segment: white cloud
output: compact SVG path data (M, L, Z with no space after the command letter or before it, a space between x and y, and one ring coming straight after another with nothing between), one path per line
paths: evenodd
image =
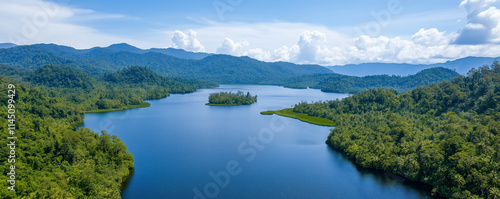
M496 0L464 0L460 3L460 7L463 8L465 8L468 14L476 14L485 8L496 2Z
M101 13L97 11L66 6L47 0L0 0L0 41L11 41L8 37L18 40L17 44L53 43L81 48L88 48L96 46L107 46L114 43L127 43L141 47L149 47L172 46L190 51L203 51L240 56L249 56L264 61L283 61L304 64L339 65L344 64L369 62L414 63L435 63L470 56L500 57L500 10L491 5L497 0L463 0L460 6L468 12L467 23L460 33L451 33L441 32L436 28L421 29L411 36L391 37L383 36L375 37L363 36L355 37L351 27L330 28L322 25L276 21L257 23L230 22L226 23L209 21L200 26L187 29L152 31L145 36L141 34L140 41L122 36L104 33L81 22L130 19L131 17L118 14ZM455 19L456 15L449 17L449 13L432 15L427 14L396 19L390 25L398 26L410 23L427 24L434 20Z
M259 60L266 61L271 61L271 53L267 51L263 51L265 50L258 48L254 48L256 49L251 49L246 52L245 55Z
M469 23L468 24L467 23L465 27L466 29L479 30L486 29L486 27L482 24L473 23Z
M235 42L232 40L228 38L226 38L221 45L217 48L216 53L221 54L226 54L236 56L242 56L245 48L249 45L249 43L245 41L243 42Z
M197 38L196 39L197 34L194 30L189 30L188 34L186 34L181 31L176 30L178 31L175 31L171 39L173 42L175 46L174 47L183 49L188 51L201 52L205 52L205 49L203 45L199 42Z
M275 61L279 61L290 62L291 60L291 56L295 57L298 52L299 52L299 48L296 44L294 47L290 48L286 46L281 46L283 47L274 50L272 56L272 60Z
M415 34L410 38L417 44L428 46L432 46L443 45L449 44L450 40L450 39L445 36L445 32L440 32L435 28L427 29L427 30L422 28Z
M467 17L468 23L461 32L457 39L454 43L461 44L481 44L496 43L500 43L500 9L490 5L496 2L496 0L463 0L460 5L461 8L465 8L467 12Z
M269 51L258 49L253 49L241 51L238 54L252 57L264 61L283 61L304 64L339 65L354 63L379 62L386 63L402 63L425 64L436 63L471 56L477 56L496 57L500 56L500 45L455 45L449 43L457 36L454 34L446 34L436 29L422 29L415 33L409 40L398 37L389 38L384 36L376 37L371 37L364 35L354 39L350 46L343 47L335 46L329 48L325 43L328 39L323 32L315 31L305 31L298 39L297 45L285 46Z
M193 28L198 34L197 39L202 42L207 52L216 52L222 43L227 37L234 41L243 42L241 41L249 42L247 48L260 48L266 51L272 52L275 48L283 46L289 46L297 44L297 37L301 35L305 30L316 30L326 35L329 39L325 44L329 46L346 46L352 38L349 35L343 34L321 25L302 23L295 23L275 21L258 23L226 22L228 23L209 21L201 27ZM175 31L169 30L163 32L164 34L173 35ZM185 32L190 30L188 29L177 29Z
M305 62L303 63L311 62L315 63L320 61L321 59L320 55L325 54L329 54L328 49L325 44L326 42L326 36L325 34L318 31L305 31L300 37L298 44L299 48L299 52L296 58L298 62Z
M378 62L393 63L409 63L422 64L442 62L469 56L477 56L496 57L500 56L499 46L500 38L500 10L490 5L497 0L463 0L460 6L466 9L468 14L468 22L461 33L452 33L440 32L437 28L421 29L408 39L404 39L400 37L388 37L384 36L374 37L363 35L356 38L350 37L320 26L303 26L310 27L312 31L306 31L299 34L292 27L291 32L282 34L287 36L287 44L280 45L274 44L280 48L255 50L244 48L238 48L237 55L247 55L265 61L285 61L303 64L311 63L325 65L339 65L353 63ZM275 33L280 29L272 29L276 32L271 31L265 35L271 38L281 38ZM253 24L253 34L261 36L263 32L255 31L255 24ZM290 36L294 36L296 42L292 43ZM253 41L249 42L248 46L254 45ZM271 24L265 26L279 27ZM290 24L281 27L286 27L290 28ZM270 39L263 39L264 42Z

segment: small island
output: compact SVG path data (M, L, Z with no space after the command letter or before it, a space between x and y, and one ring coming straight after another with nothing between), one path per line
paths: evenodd
M257 95L253 96L248 92L247 91L246 95L241 91L235 92L237 93L227 92L211 93L209 96L209 103L206 103L206 105L217 106L228 106L245 105L249 105L254 103L257 102Z

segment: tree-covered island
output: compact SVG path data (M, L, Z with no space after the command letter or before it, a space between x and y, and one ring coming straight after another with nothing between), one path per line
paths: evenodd
M257 95L253 96L248 92L245 94L241 91L235 92L237 93L227 92L211 93L209 96L209 103L205 104L207 105L224 106L245 105L249 105L254 103L257 102Z

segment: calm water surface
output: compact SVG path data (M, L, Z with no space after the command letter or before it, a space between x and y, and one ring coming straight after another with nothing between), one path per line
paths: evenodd
M276 116L259 115L261 111L288 108L301 101L329 100L347 97L345 94L324 93L318 90L309 89L305 90L289 89L273 86L233 85L223 85L219 88L203 89L191 94L173 95L164 99L149 101L152 107L107 113L86 114L84 126L97 131L106 130L111 134L118 135L135 157L135 171L122 194L122 198L250 198L350 198L354 199L375 198L399 198L412 199L429 197L424 190L408 184L405 180L388 174L372 172L358 169L338 152L332 150L324 143L331 128L309 124L293 119ZM204 105L208 100L208 95L214 92L239 90L258 95L258 102L253 105L225 107Z

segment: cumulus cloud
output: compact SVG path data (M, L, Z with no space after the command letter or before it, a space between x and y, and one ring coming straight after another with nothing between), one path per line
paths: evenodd
M450 40L450 38L445 36L445 32L439 32L439 30L435 28L427 29L427 30L422 28L415 34L410 38L417 44L428 46L432 46L445 45L449 44Z
M299 52L297 56L297 60L300 62L316 62L320 61L321 57L319 57L323 54L327 54L328 50L325 44L326 42L326 36L325 34L318 31L306 31L301 35L299 40L298 42Z
M467 18L468 22L454 43L458 44L467 44L472 45L477 44L500 43L500 9L490 5L496 2L496 0L463 0L459 6L467 11Z
M253 24L236 22L223 24L211 21L210 26L199 28L200 36L209 48L218 47L210 50L219 53L241 56L249 56L264 61L283 61L304 64L337 65L372 62L425 64L443 62L470 56L493 57L500 57L500 10L495 7L497 0L461 0L460 7L467 12L467 22L461 31L449 33L433 28L422 28L412 35L397 37L389 37L385 36L373 37L363 35L356 37L341 33L324 26L299 23L276 22L258 23ZM435 21L435 16L425 18L428 21ZM439 14L437 18L448 17L449 13L445 15ZM409 23L406 18L403 23ZM349 28L344 28L344 33Z
M289 62L291 61L291 57L294 57L299 51L299 47L297 46L290 48L286 46L283 46L279 48L274 50L272 56L272 60L275 61L280 61Z
M236 56L242 56L244 53L244 49L249 46L249 43L245 41L243 42L235 42L231 39L230 38L226 38L221 45L217 48L216 53L221 54L226 54Z
M171 39L175 46L174 47L182 49L189 51L200 52L205 52L205 49L203 45L199 42L197 38L196 39L197 34L194 30L189 30L188 34L183 33L185 32L180 31L176 30L178 31L175 31Z
M254 48L256 49L251 49L246 52L245 55L259 60L266 61L271 61L271 53L262 49L258 48Z
M298 38L297 44L290 46L283 46L274 50L270 51L259 49L253 49L238 51L238 55L247 56L264 61L283 61L304 64L339 65L354 63L379 62L386 63L402 63L427 64L441 62L471 56L478 56L495 57L500 56L500 45L455 45L449 43L457 36L454 34L446 34L434 28L429 29L421 29L409 39L403 39L399 37L394 37L390 38L385 36L373 37L363 35L357 38L355 38L351 46L343 47L336 46L332 47L328 47L325 43L327 37L321 31L307 31L301 34ZM223 42L232 49L238 49L232 40L228 39Z
M496 2L496 0L464 0L460 3L460 7L463 8L465 8L468 14L471 15L475 15L482 11L485 8Z

